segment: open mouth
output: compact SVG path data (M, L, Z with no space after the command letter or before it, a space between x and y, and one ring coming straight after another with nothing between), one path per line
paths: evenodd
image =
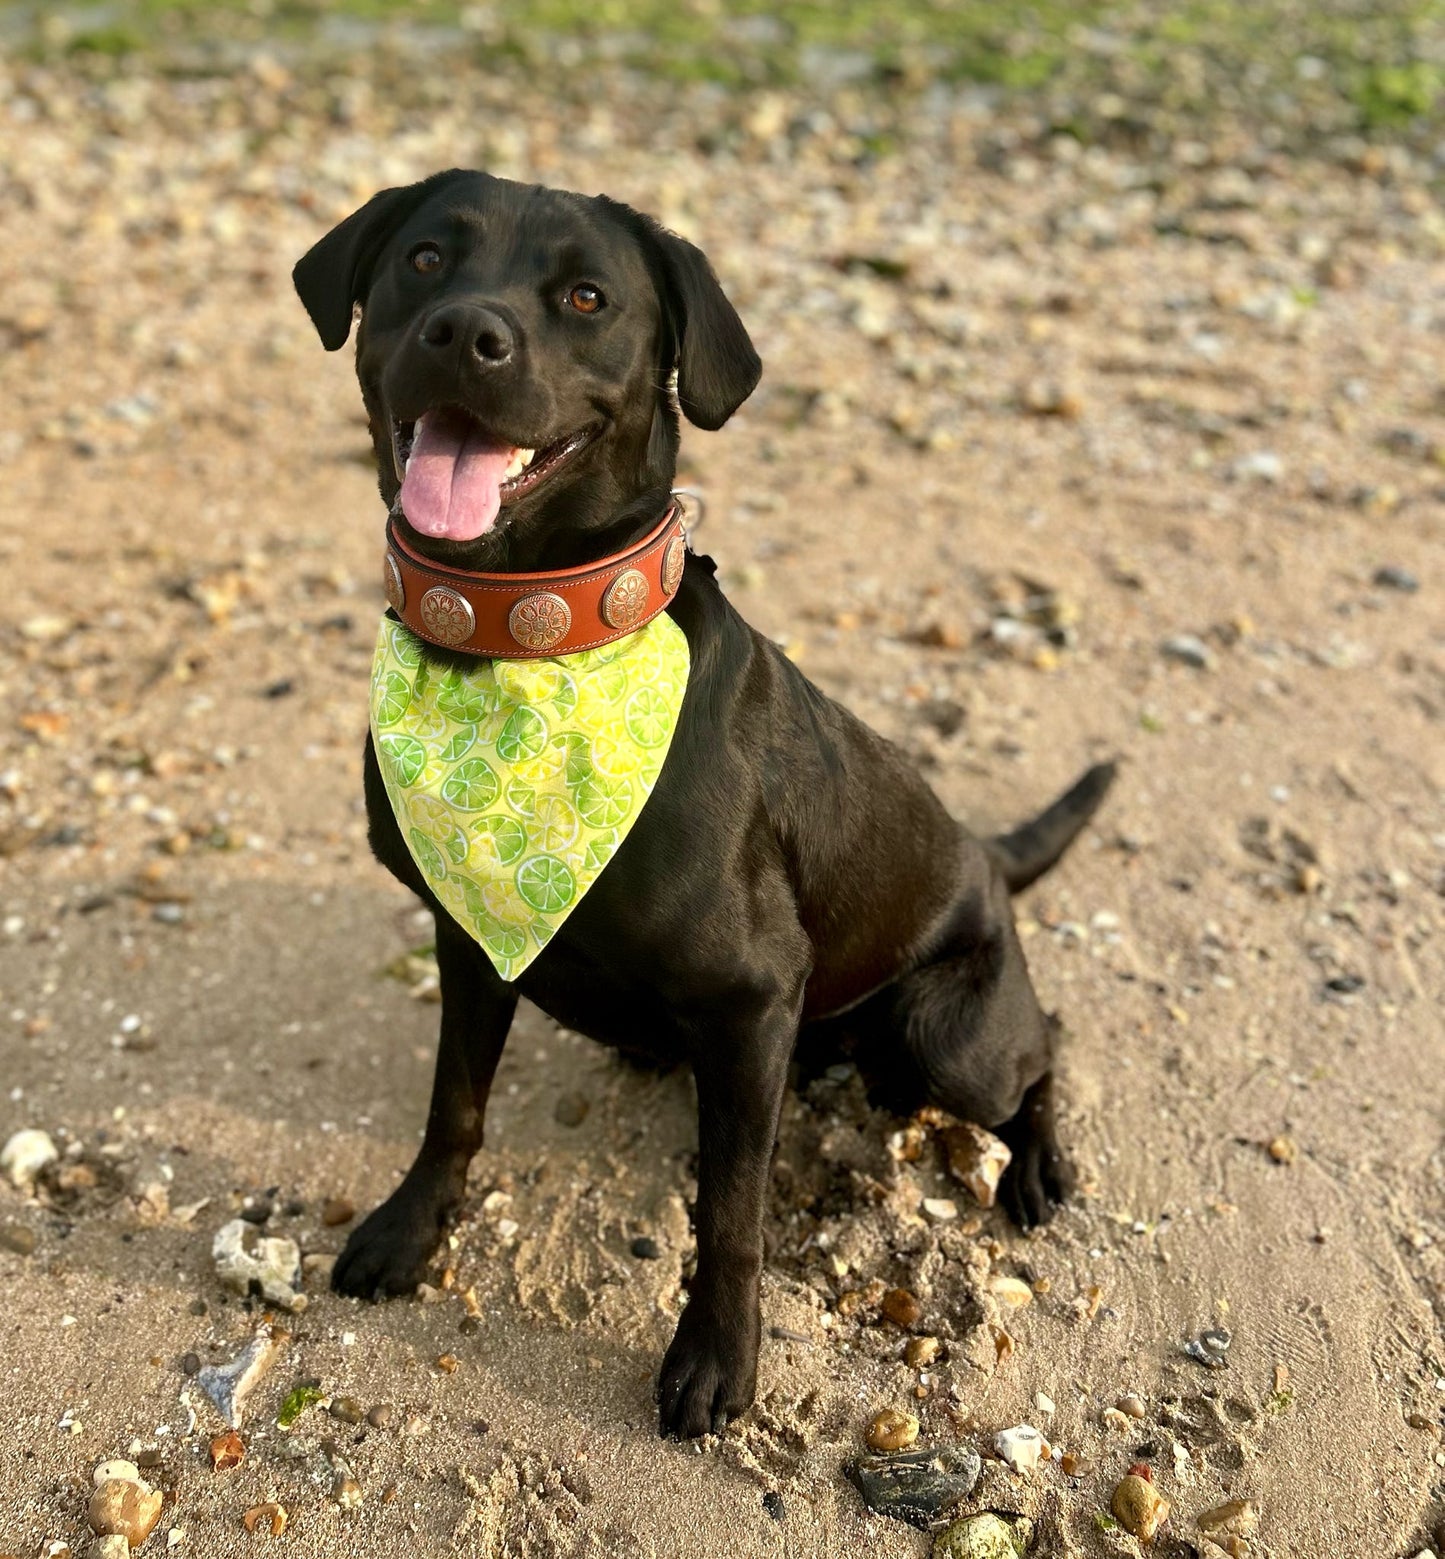
M471 414L457 407L437 407L412 420L392 420L392 455L401 485L399 500L403 515L415 530L428 537L460 541L475 540L493 527L503 505L516 501L542 485L592 441L599 429L591 427L564 436L539 449L498 443Z

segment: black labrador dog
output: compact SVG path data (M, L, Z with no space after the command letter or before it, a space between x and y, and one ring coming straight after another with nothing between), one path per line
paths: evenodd
M509 984L431 893L398 830L369 741L364 775L372 846L380 861L433 907L442 998L439 1057L423 1146L401 1186L352 1233L332 1277L340 1292L370 1297L413 1289L426 1267L480 1145L489 1090L520 995L572 1030L692 1066L699 1116L696 1279L660 1372L661 1430L680 1437L716 1432L752 1403L759 1345L764 1203L783 1093L800 1026L850 1011L864 1023L914 1097L998 1130L1014 1152L1000 1197L1021 1227L1043 1223L1070 1188L1051 1101L1054 1027L1038 1006L1014 927L1009 898L1058 859L1104 797L1114 770L1099 765L1029 825L980 841L953 819L901 753L828 698L728 604L706 558L690 554L670 613L690 644L691 671L675 735L656 789L614 858L536 961ZM621 203L453 170L379 194L321 239L294 267L295 286L327 350L344 346L360 305L357 366L384 498L411 548L454 567L517 573L573 567L615 553L651 531L669 503L682 415L709 431L721 427L756 387L761 361L702 252ZM436 495L419 530L397 508L408 452L429 415L512 455L488 513L458 513Z

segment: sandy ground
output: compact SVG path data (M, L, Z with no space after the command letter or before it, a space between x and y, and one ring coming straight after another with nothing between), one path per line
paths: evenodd
M1156 1553L1205 1553L1193 1517L1229 1497L1259 1504L1255 1555L1415 1555L1445 1517L1445 1159L1441 1155L1445 894L1444 224L1425 169L1403 154L1352 151L1293 161L1229 132L1155 159L1048 139L945 91L893 109L895 136L868 158L869 106L650 91L522 114L485 79L400 110L359 74L305 86L269 64L230 84L139 76L103 90L18 68L0 83L9 164L0 173L4 608L0 618L0 1132L44 1128L63 1153L34 1194L0 1186L0 1553L83 1552L89 1471L103 1456L143 1452L167 1506L146 1551L516 1555L925 1555L928 1535L869 1513L842 1473L877 1408L915 1411L925 1442L976 1442L1023 1420L1084 1461L1081 1475L990 1473L975 1505L1033 1514L1040 1555L1138 1553L1100 1519L1127 1465L1146 1459L1175 1513ZM764 387L722 435L686 438L687 476L709 496L702 533L733 599L825 688L914 752L951 808L984 827L1026 815L1093 759L1119 754L1124 774L1096 829L1018 909L1036 984L1065 1020L1064 1125L1085 1189L1045 1234L1024 1239L947 1180L937 1145L900 1164L887 1146L904 1122L872 1109L846 1067L789 1096L775 1183L758 1406L721 1439L683 1448L657 1440L650 1392L687 1269L695 1128L688 1079L640 1072L524 1010L504 1061L464 1217L426 1298L371 1307L331 1296L316 1261L284 1357L252 1398L241 1467L213 1472L206 1448L220 1427L182 1368L235 1355L262 1317L216 1282L209 1241L247 1196L275 1202L270 1227L323 1256L346 1236L320 1218L328 1197L375 1204L410 1161L426 1106L436 1016L421 966L386 974L428 931L365 849L358 777L382 526L348 354L325 358L288 286L295 255L374 188L455 163L622 195L709 249L764 354ZM288 1434L274 1425L281 1395L299 1380L394 1412L384 1429L309 1410ZM919 1376L878 1296L894 1284L914 1291L943 1361ZM1220 1323L1234 1335L1226 1370L1204 1370L1181 1345ZM242 1512L273 1499L290 1515L284 1537L247 1536ZM1026 1308L1000 1308L998 1275L1037 1286ZM329 1497L343 1459L364 1494L353 1510ZM961 1218L934 1226L919 1205L952 1194ZM1142 1398L1143 1420L1104 1417L1124 1392Z

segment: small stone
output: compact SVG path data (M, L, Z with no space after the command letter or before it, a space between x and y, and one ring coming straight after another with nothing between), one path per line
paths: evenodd
M780 1493L774 1490L767 1490L762 1497L762 1502L765 1513L774 1521L780 1523L785 1519L785 1511L783 1499Z
M1073 1477L1082 1477L1091 1474L1093 1469L1092 1464L1082 1455L1072 1452L1064 1452L1061 1457L1060 1462L1061 1469L1066 1476Z
M198 1374L202 1366L199 1355L192 1351L183 1355L179 1362L179 1367L182 1374L188 1377Z
M38 1238L34 1230L24 1225L16 1224L6 1224L0 1227L0 1248L24 1257L32 1255L38 1245Z
M1280 1164L1287 1165L1294 1163L1298 1155L1298 1146L1288 1135L1280 1135L1272 1139L1267 1145L1267 1151L1271 1159Z
M288 1238L262 1236L253 1223L243 1217L230 1221L218 1230L213 1240L212 1255L218 1276L226 1286L243 1295L256 1292L268 1301L291 1311L306 1309L307 1297L297 1291L301 1281L301 1255L296 1242Z
M1002 1275L995 1275L989 1282L989 1291L1003 1304L1011 1308L1020 1308L1030 1304L1034 1296L1032 1285L1018 1278Z
M876 1451L888 1452L899 1451L911 1445L917 1438L920 1427L919 1421L911 1415L894 1409L885 1409L874 1415L865 1432L865 1439L870 1448Z
M455 1355L447 1353L438 1357L435 1362L436 1368L443 1373L448 1374L455 1373L459 1366L459 1361Z
M649 1236L638 1236L632 1240L629 1247L632 1255L638 1259L647 1260L655 1260L660 1258L661 1250L656 1240Z
M1384 565L1377 569L1372 577L1373 583L1378 587L1395 590L1404 593L1413 593L1419 590L1419 580L1414 574L1402 567L1395 565Z
M89 1501L88 1516L91 1527L100 1536L121 1535L132 1548L139 1547L147 1538L159 1519L163 1504L163 1494L138 1479L109 1479L94 1490Z
M355 1217L356 1209L353 1202L343 1197L330 1198L324 1203L322 1211L322 1223L328 1227L336 1227L348 1223Z
M1111 1501L1111 1510L1114 1516L1128 1532L1146 1546L1152 1543L1159 1529L1169 1517L1170 1503L1161 1496L1151 1481L1132 1471L1122 1479L1115 1489Z
M968 1516L950 1525L935 1538L931 1559L1016 1559L1020 1551L1015 1541L1014 1529L997 1514L982 1513Z
M927 1368L937 1359L941 1346L939 1339L933 1336L922 1336L909 1339L905 1349L905 1360L910 1368L919 1369Z
M1195 1520L1201 1533L1218 1543L1224 1537L1234 1536L1249 1537L1258 1526L1259 1512L1253 1501L1246 1499L1227 1502L1202 1513Z
M227 1364L204 1367L197 1375L197 1383L217 1408L225 1422L233 1429L239 1429L243 1422L245 1401L258 1383L273 1366L285 1346L287 1335L264 1323L242 1352Z
M1146 1417L1147 1411L1146 1405L1140 1397L1134 1394L1125 1394L1118 1399L1116 1406L1119 1411L1131 1419L1140 1420Z
M332 1397L328 1407L328 1413L334 1419L345 1424L354 1425L360 1423L363 1416L363 1408L355 1398L347 1396Z
M136 1483L142 1482L140 1471L136 1464L126 1459L116 1458L99 1463L92 1473L93 1487L97 1489L107 1482L112 1480Z
M1047 1443L1039 1430L1028 1424L1021 1424L997 1432L994 1438L994 1448L997 1454L1013 1471L1023 1474L1035 1470L1047 1453Z
M285 1507L275 1502L269 1502L249 1509L243 1514L242 1521L248 1533L254 1534L259 1527L268 1531L272 1537L280 1537L286 1529L288 1517Z
M1110 1406L1104 1409L1101 1418L1105 1428L1112 1433L1122 1435L1132 1432L1132 1419L1119 1408Z
M1082 397L1077 391L1048 379L1034 379L1025 386L1020 398L1023 408L1035 416L1055 416L1067 420L1074 420L1080 417L1083 411Z
M392 1426L395 1416L395 1409L391 1403L381 1403L373 1406L366 1414L366 1420L369 1426L375 1429L384 1430Z
M948 1127L942 1134L950 1173L967 1187L981 1207L988 1208L995 1204L998 1185L1012 1158L1011 1149L991 1133L971 1123L966 1122Z
M238 1433L233 1430L213 1438L210 1443L209 1452L213 1470L219 1472L228 1471L240 1465L245 1457L245 1445Z
M244 1201L239 1213L240 1218L245 1222L258 1226L264 1225L274 1214L274 1205L269 1197L252 1198L248 1197Z
M12 1134L0 1150L0 1172L7 1176L17 1189L28 1190L43 1169L59 1157L55 1143L48 1133L37 1129L24 1129Z
M922 1209L926 1216L938 1223L955 1221L958 1216L958 1208L955 1200L943 1198L925 1198L922 1202Z
M553 1115L555 1121L564 1127L573 1128L580 1126L588 1114L590 1107L590 1101L585 1095L575 1092L568 1092L559 1096L554 1106Z
M97 1538L86 1549L86 1559L129 1559L130 1545L126 1537L118 1532Z
M331 1497L334 1502L343 1508L351 1509L359 1506L364 1500L363 1490L355 1478L345 1474L338 1474L331 1489Z
M1227 1367L1227 1354L1231 1341L1231 1334L1226 1328L1213 1328L1188 1341L1184 1346L1185 1354L1207 1368L1221 1369Z
M1052 1398L1042 1392L1036 1392L1034 1399L1035 1406L1041 1414L1051 1417L1056 1411L1056 1405Z
M927 1530L973 1492L981 1473L981 1461L976 1451L962 1444L903 1452L895 1455L863 1456L847 1468L848 1475L871 1511Z
M1284 469L1283 461L1278 454L1270 450L1259 450L1241 457L1234 462L1230 469L1231 475L1238 479L1274 483L1281 479Z
M1214 664L1214 654L1201 639L1191 634L1182 634L1169 637L1161 642L1160 651L1167 658L1199 670L1209 670Z
M903 1288L892 1288L885 1293L882 1300L882 1312L888 1319L903 1327L911 1327L919 1321L923 1313L921 1304L911 1292Z

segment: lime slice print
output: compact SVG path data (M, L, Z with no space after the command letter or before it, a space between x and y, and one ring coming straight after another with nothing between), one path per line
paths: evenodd
M553 747L561 751L564 757L563 770L564 783L570 788L578 786L592 776L593 768L588 738L580 732L568 731L553 740Z
M438 756L443 763L455 763L462 759L476 743L477 735L477 726L469 724L461 724L456 726L450 739Z
M536 794L534 788L511 779L506 786L505 797L508 806L521 817L530 817L535 810Z
M474 724L483 719L488 710L488 701L485 689L477 685L472 679L456 669L450 669L441 676L435 698L436 708L450 720Z
M516 888L525 902L540 913L554 914L568 906L576 895L576 885L572 872L561 859L544 854L531 857L518 868L515 879Z
M396 624L389 626L389 632L391 652L400 664L410 667L414 667L420 664L422 659L421 641L402 625Z
M375 708L376 723L381 726L394 724L402 718L411 700L412 690L407 678L397 671L388 671L382 678L377 689Z
M377 745L379 758L384 771L393 784L405 786L413 785L426 767L427 755L424 745L413 736L402 734L389 734L381 737Z
M504 763L512 764L537 757L545 749L549 734L545 721L534 709L520 706L513 712L496 739L496 751Z
M494 815L482 819L473 826L472 858L479 869L487 869L509 865L518 858L526 847L527 834L522 824L515 819L502 815Z
M483 937L484 943L491 953L500 958L509 961L521 956L526 950L527 944L526 932L521 926L506 926L498 924L495 931Z
M543 795L537 801L533 818L527 831L529 841L534 849L546 852L558 852L566 849L577 837L579 830L579 818L572 805L562 797L554 795Z
M434 879L440 881L446 877L446 864L436 845L417 828L411 828L409 836L413 857L426 873Z
M619 839L615 830L609 830L595 836L588 844L584 856L582 867L583 874L590 876L600 872L612 857L618 847Z
M626 704L626 726L633 739L646 748L658 747L668 741L672 732L673 715L667 700L661 692L652 687L643 687L633 694Z
M495 773L482 757L473 757L465 760L456 766L440 788L444 800L463 811L481 811L492 805L499 793L499 783Z
M633 801L633 786L629 779L608 779L600 775L578 788L575 798L578 812L589 827L595 829L611 829L623 822L631 812Z
M636 773L642 762L642 758L625 725L614 718L595 732L590 745L591 760L597 774L613 779L622 779Z

